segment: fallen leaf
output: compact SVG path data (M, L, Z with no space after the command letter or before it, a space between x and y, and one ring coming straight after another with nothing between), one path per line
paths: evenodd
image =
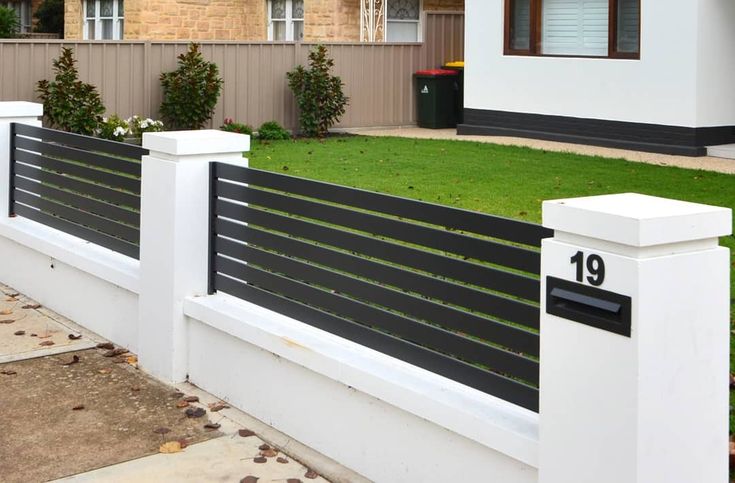
M4 310L0 310L0 315L9 315L13 313L12 309L2 309Z
M2 370L4 371L0 371L0 374L7 375L16 375L17 373L16 371L12 370Z
M267 462L267 460L265 457L259 456L260 457L256 457L252 460L256 463L262 464Z
M210 403L208 406L210 411L213 412L217 412L223 409L230 408L230 406L222 402L217 402L213 403Z
M17 298L20 294L16 292L12 292L12 293L5 294L9 297L13 298Z
M66 362L62 362L61 365L64 366L70 366L70 365L78 363L80 361L80 357L77 355L73 355L72 359Z
M133 386L130 388L132 392L138 392L142 389L138 386Z
M30 336L33 337L37 337L37 334L33 333L31 333Z
M37 309L41 307L41 305L37 303L33 303L35 304L27 304L22 306L22 309Z
M250 475L245 477L240 480L240 483L257 483L257 482L259 479L260 478Z
M77 335L73 334L68 334L68 339L71 340L77 340L82 338L82 335L80 334Z
M190 403L199 401L199 398L196 396L185 396L182 400Z
M302 480L294 478L290 478L285 481L288 483L302 483Z
M108 342L103 342L105 343L98 343L95 348L111 350L114 349L114 345L112 343Z
M184 408L189 406L189 403L185 401L182 400L177 402L176 405L177 408Z
M269 445L264 443L265 444L263 444L259 446L259 450L263 451L271 449Z
M263 451L261 451L260 455L269 458L275 457L278 455L278 451L274 449L270 448L270 449Z
M153 430L154 433L164 435L170 432L171 430L168 428L164 427L160 427Z
M248 429L240 429L238 432L239 436L244 437L248 437L253 436L256 434L254 432Z
M310 479L315 479L320 475L313 470L309 470L305 473L304 477Z
M159 453L169 454L181 452L182 448L179 441L171 441L161 445L159 448Z
M187 408L185 412L186 416L190 418L198 418L203 416L206 414L206 410L202 408Z
M103 374L109 374L111 371L111 369L105 368L98 370L98 373Z
M289 463L289 460L283 457L280 457L276 458L276 460L278 463L285 464Z
M180 445L182 449L183 449L189 446L189 442L187 439L183 438L179 440L178 441L178 442Z
M25 335L26 332L24 330L20 330L15 332L14 331L14 335L19 336Z
M73 407L72 410L76 411L85 409L85 406L81 404Z
M128 364L136 368L137 368L137 364L138 360L137 356L132 355L125 358L125 359Z
M15 322L15 320L11 319L2 319L4 320L0 320L0 324L10 324Z
M110 350L109 350L104 353L103 354L104 357L113 357L118 356L122 354L124 354L128 352L128 350L123 348L118 348Z
M217 423L208 423L204 425L204 429L212 430L216 430L220 428L221 426L221 424Z
M47 340L39 343L40 346L50 346L56 344L53 341Z

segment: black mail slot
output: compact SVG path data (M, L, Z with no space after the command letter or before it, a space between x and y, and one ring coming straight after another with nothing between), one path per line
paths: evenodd
M546 288L546 311L550 314L614 333L630 337L631 333L631 297L554 277L548 276Z

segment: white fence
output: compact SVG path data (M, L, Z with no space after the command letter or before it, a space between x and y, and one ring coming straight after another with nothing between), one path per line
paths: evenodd
M729 259L727 249L718 247L717 237L731 233L731 210L630 194L544 202L544 225L557 231L542 247L540 413L528 410L252 304L223 294L208 295L209 161L245 165L248 137L215 131L150 134L143 141L151 153L143 159L140 262L20 217L8 218L8 121L35 123L41 107L30 103L0 104L0 280L97 333L138 353L141 368L168 382L188 380L374 481L383 482L475 481L565 483L614 482L726 482L728 469Z

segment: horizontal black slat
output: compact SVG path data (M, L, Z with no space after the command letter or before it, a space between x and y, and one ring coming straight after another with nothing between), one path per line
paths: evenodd
M540 252L481 239L444 230L357 211L313 201L295 198L285 195L220 181L217 185L217 195L239 201L253 204L299 216L306 217L341 226L410 243L524 271L538 274L540 270Z
M16 174L28 178L47 184L53 185L63 189L69 190L101 200L138 210L140 209L140 196L89 182L80 180L25 164L18 163L14 163Z
M15 201L41 210L72 222L112 236L121 238L127 241L137 244L139 241L139 230L135 228L104 218L94 214L88 213L66 205L16 189L13 193Z
M383 333L374 330L362 325L268 292L222 275L216 275L215 282L218 290L248 301L381 352L392 356L521 406L533 411L538 411L538 389L534 387L491 372Z
M32 165L77 177L94 182L98 182L113 187L122 189L136 194L140 194L140 180L75 164L21 150L16 148L13 155L16 161Z
M239 225L224 219L217 219L217 230L226 236L261 246L342 271L426 296L444 300L446 283L442 280L362 257L346 253L292 238L260 230L251 226ZM447 327L472 335L532 356L538 356L539 352L538 334L442 304L406 295L400 310L426 320L443 323Z
M16 188L21 190L26 191L44 196L61 203L86 211L90 212L111 220L138 227L140 223L140 214L120 207L96 200L84 197L77 194L65 191L21 177L15 176L14 180Z
M216 209L218 215L239 220L323 243L406 266L422 269L427 260L435 264L437 275L445 268L451 269L461 266L462 261L420 251L412 248L359 235L272 213L265 212L246 206L218 199ZM539 328L539 309L534 305L488 293L446 281L436 280L434 287L439 284L442 295L430 294L450 303L488 314L535 329ZM463 272L455 270L460 278ZM428 287L432 284L428 282L424 285Z
M136 259L139 259L139 248L136 244L130 243L125 241L88 228L17 203L14 203L12 208L14 213L21 216L93 243Z
M136 145L101 139L67 132L15 123L15 128L18 135L40 138L46 141L51 141L77 147L82 149L100 152L139 160L144 155L150 154L148 150Z
M16 141L16 147L35 152L45 155L88 165L92 167L114 171L140 177L141 173L141 164L138 162L111 157L101 153L81 150L70 147L17 136Z
M397 311L410 304L417 305L419 300L396 291L299 261L263 251L256 248L219 238L216 245L218 252L245 261L248 265L217 257L215 266L218 271L230 276L251 281L253 266L259 266L268 271L281 273L288 277L319 285L334 290L335 294L323 290L302 301L381 329L416 343L454 356L469 362L483 364L499 372L538 384L538 363L527 358L448 331L441 327L426 324L376 307L378 305ZM342 295L358 298L359 302L350 300Z
M457 230L462 230L506 240L540 247L540 240L552 236L554 232L536 224L415 200L322 182L316 181L250 168L245 168L219 163L216 168L217 175L222 178L255 185L364 209L438 225Z

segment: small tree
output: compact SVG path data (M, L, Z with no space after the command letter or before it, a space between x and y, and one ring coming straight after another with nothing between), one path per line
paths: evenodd
M13 38L18 34L20 25L19 26L18 16L14 9L0 6L0 38Z
M59 34L60 38L64 38L64 0L44 0L39 6L33 16L38 20L34 29L35 32Z
M42 80L37 83L37 91L44 106L44 114L49 124L53 127L80 134L93 135L102 119L105 108L95 87L79 80L72 49L63 47L59 58L53 61L53 69L56 75L54 81Z
M173 129L199 129L211 119L222 88L223 80L219 77L218 68L215 63L205 61L201 53L199 44L191 43L187 52L178 56L179 68L175 71L161 74L160 79L163 90L163 99L160 109L161 116L167 126Z
M330 71L334 65L334 61L327 56L327 49L323 45L319 45L309 53L309 62L310 66L308 70L299 65L294 71L287 73L288 83L296 98L300 114L300 124L302 132L306 135L312 137L323 137L328 133L328 129L336 123L344 113L349 100L343 93L343 83L340 77L331 75Z

